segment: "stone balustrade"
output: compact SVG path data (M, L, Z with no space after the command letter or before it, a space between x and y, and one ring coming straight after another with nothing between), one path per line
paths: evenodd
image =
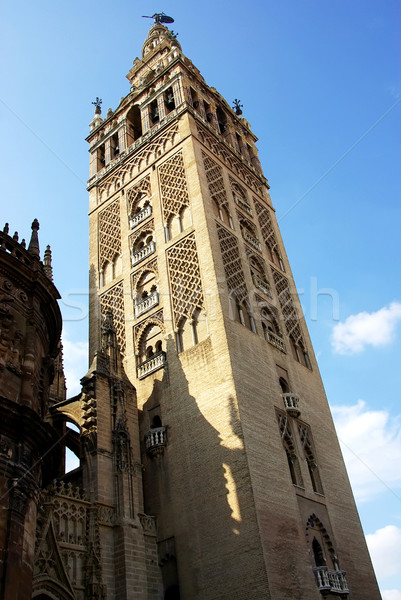
M150 453L154 453L163 449L167 442L166 427L160 427L156 428L151 428L145 436L145 441L146 451Z
M138 250L132 253L131 259L132 261L132 266L134 266L155 252L156 246L154 241L152 240L150 243L144 246Z
M268 334L268 338L267 338L270 344L271 344L277 348L284 353L286 353L286 349L285 344L281 337L271 331L268 331L267 334Z
M129 220L131 230L132 229L136 227L136 226L142 222L152 214L152 209L151 205L147 205L139 212L134 215L131 216Z
M159 292L154 292L148 296L141 301L135 304L135 317L137 318L155 306L159 303Z
M269 297L272 298L272 294L271 292L269 283L265 281L260 277L256 275L253 275L252 278L254 285L261 291Z
M253 217L253 213L251 207L243 200L236 195L234 195L234 200L239 207L245 211L249 215L252 217Z
M165 352L161 351L153 356L142 363L137 367L137 374L139 379L142 379L157 370L161 368L165 365L166 361L166 356Z
M297 417L300 415L300 411L299 407L300 397L296 394L291 392L287 393L283 393L282 395L285 407L288 413L292 416Z
M324 591L333 593L344 594L349 592L348 586L345 575L346 575L345 571L339 570L332 570L325 566L313 568L315 574L317 585L320 591Z
M250 234L247 230L242 230L243 238L252 246L256 249L260 251L261 249L261 245L258 239Z

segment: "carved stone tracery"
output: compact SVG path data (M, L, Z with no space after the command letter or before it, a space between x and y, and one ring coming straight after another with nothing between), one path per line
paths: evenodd
M108 262L112 264L116 257L121 255L121 238L120 215L120 203L118 199L112 203L99 214L99 266L100 270L104 270L105 263Z
M183 316L190 319L193 317L195 310L203 308L204 302L200 272L195 238L195 234L191 234L180 241L167 251L168 270L171 286L174 322L177 327L180 320Z
M224 227L217 223L216 222L218 236L219 240L226 280L230 295L233 295L240 304L248 295L239 250L238 241L236 237Z
M179 151L159 167L160 186L162 203L163 216L165 224L168 224L172 216L178 216L183 208L190 205L182 151Z

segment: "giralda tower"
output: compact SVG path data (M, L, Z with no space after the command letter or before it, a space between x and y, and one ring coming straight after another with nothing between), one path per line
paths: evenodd
M183 53L176 38L159 15L129 73L130 93L103 120L97 107L88 139L90 146L90 356L100 347L102 324L111 311L125 370L136 390L139 414L138 427L143 481L144 513L156 516L160 580L157 598L190 600L227 599L317 600L322 597L376 600L380 598L321 379L300 305L255 145L256 138L237 103L233 110L216 90L208 86L199 71Z

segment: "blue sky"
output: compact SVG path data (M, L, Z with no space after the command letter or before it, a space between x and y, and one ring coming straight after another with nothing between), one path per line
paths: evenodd
M103 109L114 108L130 89L125 76L139 52L151 22L140 16L162 10L174 17L183 51L198 67L209 85L215 86L229 102L240 97L245 115L259 139L259 152L292 268L335 419L384 600L401 600L401 415L400 400L401 293L398 266L400 251L400 132L401 90L399 32L401 6L398 0L373 1L267 1L190 3L166 0L163 6L117 0L112 4L103 0L57 4L45 0L32 3L17 0L0 7L0 92L2 216L21 237L29 237L32 218L39 218L42 253L47 243L52 245L55 283L63 297L61 305L65 319L64 337L69 390L75 392L78 379L86 372L87 310L87 198L88 158L86 137L96 95L103 99Z

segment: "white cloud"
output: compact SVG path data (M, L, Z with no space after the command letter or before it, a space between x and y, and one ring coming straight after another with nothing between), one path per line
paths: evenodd
M80 383L80 379L87 373L88 367L88 343L80 341L76 342L69 340L65 332L64 332L62 337L63 347L64 368L67 384L67 397L72 397L80 392L81 388Z
M393 589L395 590L381 590L382 598L382 600L401 600L401 592L397 590Z
M392 524L378 530L372 534L367 534L366 539L372 560L375 566L375 571L378 579L380 580L397 575L401 575L401 563L400 559L401 551L401 529Z
M393 302L388 307L384 307L377 311L372 313L363 312L350 316L343 322L337 323L333 329L331 343L335 352L339 354L349 354L361 352L366 346L370 345L375 347L387 345L392 341L397 323L401 318L401 303L397 302Z
M394 466L401 463L401 426L399 418L390 417L389 413L384 410L369 410L363 401L359 400L357 404L350 406L332 406L332 412L345 461L353 490L356 498L359 502L368 500L389 488L392 489L401 487L401 471Z

